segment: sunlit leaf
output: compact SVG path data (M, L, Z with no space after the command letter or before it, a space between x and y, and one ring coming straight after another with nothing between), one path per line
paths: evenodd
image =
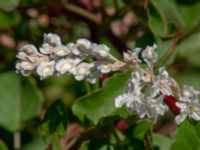
M133 133L133 136L138 139L143 140L145 135L150 128L151 126L151 122L147 120L142 120L138 121L135 125Z
M199 133L196 131L199 131L200 127L200 124L194 125L193 125L187 121L184 122L178 127L177 132L174 143L172 144L171 149L172 150L199 150L200 148L200 142Z
M0 123L3 127L12 132L19 130L23 127L24 121L26 121L31 118L37 115L40 108L41 98L41 96L37 89L34 85L30 80L21 80L17 74L13 73L4 73L0 75L0 83L1 81L0 88Z
M200 37L200 32L196 32L196 33L190 35L183 39L179 45L178 45L176 50L180 56L181 56L187 59L188 62L197 67L200 67L200 62L199 64L200 56L200 41L199 43Z
M128 72L124 73L123 73L115 75L109 79L105 81L104 86L103 84L103 89L101 90L88 95L76 101L72 108L73 112L80 120L84 121L85 118L89 119L89 120L95 124L97 124L100 119L104 117L106 117L110 115L114 112L116 108L115 109L114 103L115 97L124 92L126 84L127 83L130 76L130 73Z
M153 143L154 147L158 147L159 149L160 150L169 150L172 143L172 139L169 138L159 134L154 133L153 136Z

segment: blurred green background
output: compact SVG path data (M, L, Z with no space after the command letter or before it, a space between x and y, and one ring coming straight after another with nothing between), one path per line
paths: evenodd
M159 59L170 49L174 52L166 60L165 64L171 75L182 85L186 84L191 85L200 90L200 0L102 0L0 0L0 102L0 149L6 150L6 147L13 150L13 134L20 131L22 139L22 148L29 150L36 150L44 149L45 145L40 136L41 128L40 130L41 121L47 106L57 99L62 99L68 110L68 117L69 122L77 122L77 118L72 113L71 107L77 98L86 94L85 83L76 81L71 77L51 77L42 81L37 76L33 75L31 77L25 78L20 75L15 73L16 54L20 47L27 43L31 43L39 47L42 43L43 33L56 33L60 35L63 43L73 42L79 38L87 38L94 42L107 44L111 49L111 53L118 58L122 58L122 52L135 47L140 47L144 48L146 45L156 43L158 46Z

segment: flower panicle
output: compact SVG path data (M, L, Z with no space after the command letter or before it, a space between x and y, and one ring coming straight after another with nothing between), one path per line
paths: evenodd
M122 107L124 105L128 110L133 112L137 112L140 118L146 117L151 119L155 124L158 118L158 117L164 115L169 109L176 115L175 120L178 125L188 117L198 121L200 120L200 104L198 98L200 92L189 86L184 86L180 89L176 81L171 77L169 75L167 71L164 67L159 68L157 75L153 70L154 66L158 59L158 55L155 51L156 47L155 43L153 46L148 46L143 50L139 48L134 49L133 51L129 51L124 53L124 60L132 64L133 68L132 74L130 79L127 84L125 92L118 96L115 100L115 107L118 108ZM146 65L141 65L142 61L146 63Z
M76 80L87 80L91 83L94 83L105 74L115 71L121 70L128 67L132 68L132 73L126 87L125 92L115 98L115 102L114 104L117 109L124 105L130 112L137 112L140 118L148 117L154 122L156 122L159 116L164 115L169 109L176 115L175 120L178 125L188 117L196 120L200 120L200 104L198 98L200 92L189 86L184 86L180 88L176 81L170 76L165 68L161 66L158 70L158 73L155 73L154 68L155 63L158 61L158 55L155 50L157 47L155 43L153 46L148 46L143 50L140 48L136 48L123 53L124 59L123 61L116 59L110 52L110 48L103 44L93 43L86 39L79 39L74 43L63 44L60 37L56 34L49 33L44 35L42 46L38 48L31 44L24 45L20 50L17 55L18 60L16 64L16 68L17 72L25 76L29 76L34 72L38 74L42 80L43 79L55 75L59 76L66 75L73 75Z
M105 44L99 44L93 43L86 39L79 39L74 43L69 43L64 45L61 41L61 38L57 34L47 33L49 34L44 34L44 38L41 47L37 48L31 44L24 45L20 50L17 55L18 60L16 64L16 68L18 73L20 73L25 76L28 76L35 72L39 75L41 79L44 79L51 76L55 75L59 76L64 75L70 75L70 74L74 76L76 80L81 80L85 79L92 83L96 82L98 78L100 78L103 73L108 73L112 71L116 71L119 70L126 65L126 64L118 59L111 55L110 50Z

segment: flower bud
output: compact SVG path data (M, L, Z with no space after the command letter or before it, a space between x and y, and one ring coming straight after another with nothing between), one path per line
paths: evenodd
M48 33L49 34L44 34L44 38L43 41L44 43L48 43L50 45L54 47L60 45L61 45L61 41L60 37L56 34Z
M41 45L43 46L40 48L40 52L44 54L51 54L53 51L53 47L48 44L49 43L45 43Z
M77 45L79 48L86 49L90 49L91 48L91 44L92 44L89 40L85 39L80 39L78 40L77 41Z
M94 54L95 54L99 55L97 57L99 56L104 58L109 56L109 52L110 50L106 45L102 44L94 46L93 45Z

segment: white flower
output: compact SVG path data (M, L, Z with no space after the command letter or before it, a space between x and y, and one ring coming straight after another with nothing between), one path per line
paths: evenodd
M142 69L140 68L135 68L132 73L132 81L133 83L137 81L138 82L142 81L144 73Z
M110 49L104 44L101 44L97 45L93 45L93 48L92 46L94 53L94 55L97 57L103 58L108 57L110 56L110 52L109 54Z
M21 52L24 52L28 55L32 55L38 53L38 52L37 48L33 45L32 44L28 44L26 45L25 45L21 48L20 49Z
M26 70L30 70L28 71L35 69L35 65L31 63L26 61L22 61L20 64L20 69Z
M80 63L77 67L74 72L75 78L75 79L79 81L82 80L90 74L90 69L95 66L94 65L92 62L91 64L87 63Z
M61 41L60 37L56 34L48 33L49 34L44 34L44 37L43 42L46 43L47 43L52 46L56 46L61 45Z
M15 71L18 73L20 73L25 76L29 76L32 72L34 68L35 69L36 68L31 65L33 64L27 64L27 66L25 66L25 64L19 61L15 64L17 65L15 66L17 70ZM24 70L24 69L28 69L29 70Z
M176 105L179 109L180 107L180 114L175 117L175 121L178 125L179 124L185 120L188 114L188 110L186 109L188 109L186 104L182 103L176 102Z
M51 54L53 51L53 47L48 44L49 43L45 43L41 45L43 46L40 48L40 52L43 54Z
M72 43L69 43L65 46L75 55L80 55L80 51L78 49L76 44Z
M143 107L143 101L142 103L143 99L143 95L142 94L139 96L134 95L130 93L131 94L127 94L129 95L127 102L126 100L126 104L125 104L128 109L128 110L132 111L136 111L140 114L138 115L142 115L145 113L142 112L141 114L140 110L142 110L141 107Z
M57 46L53 49L53 53L57 56L62 57L68 55L70 53L70 49L68 49L68 47L63 45L59 45Z
M196 90L192 87L184 85L180 92L179 97L180 101L187 102L198 102L198 96L200 93L200 92Z
M139 68L135 68L135 69L132 73L131 79L129 83L130 83L129 87L132 88L133 91L131 92L133 92L137 95L139 95L141 91L142 87L143 79L143 74L144 76L143 70ZM126 89L129 91L130 91L130 89Z
M102 65L98 66L98 69L100 69L101 73L109 73L111 71L112 67L112 65L108 63L106 64L100 64Z
M158 47L154 44L153 46L148 46L145 48L146 49L142 51L142 57L149 67L152 68L154 63L157 61L158 57L158 55L155 51L155 49Z
M115 71L119 70L127 65L125 64L127 63L125 63L121 61L117 61L119 60L115 61L112 65L112 70Z
M91 48L91 44L92 44L89 40L85 39L80 39L76 41L77 43L78 48L83 49L90 49Z
M37 67L36 71L41 78L42 79L43 79L49 76L53 75L54 71L54 67L55 61L43 61L43 63L42 61L38 67Z
M19 59L16 64L16 66L17 72L21 72L24 76L27 76L31 74L36 67L40 62L42 59L46 59L46 56L43 55L38 52L36 47L32 45L28 44L29 45L24 45L20 50L17 56Z
M96 82L102 75L102 74L95 66L95 64L93 68L91 68L90 73L87 77L87 81L88 81L92 84L96 83Z
M123 55L125 61L129 62L133 60L136 60L137 62L141 62L141 61L138 56L141 51L141 48L136 48L132 51L124 52Z
M200 120L200 104L198 103L188 103L176 102L176 104L181 110L180 114L175 117L175 120L177 124L179 124L184 121L187 117L188 115L190 119L191 118L198 121Z
M148 108L149 114L148 112L149 117L153 119L154 123L155 122L157 121L157 117L160 115L164 115L164 113L168 110L168 106L167 105L163 103L164 95L160 95L155 97L154 96L151 92L151 95L146 97L145 100L146 98L146 105Z
M115 104L114 104L116 108L119 108L123 106L129 99L130 102L133 98L134 97L130 94L123 93L125 94L119 95L119 96L115 98Z
M173 95L172 88L171 90L172 81L170 77L169 77L167 72L164 67L163 67L159 69L159 73L157 77L155 78L157 79L153 82L153 86L152 86L154 89L155 95L161 93L164 95Z
M55 68L59 73L60 74L62 75L66 73L67 72L73 73L75 70L76 65L82 60L78 59L75 59L67 58L65 59L61 59L56 63Z
M37 48L33 45L27 44L29 45L24 45L20 50L17 56L19 59L19 60L28 61L33 63L37 63L42 56L43 58L43 55L38 52Z

